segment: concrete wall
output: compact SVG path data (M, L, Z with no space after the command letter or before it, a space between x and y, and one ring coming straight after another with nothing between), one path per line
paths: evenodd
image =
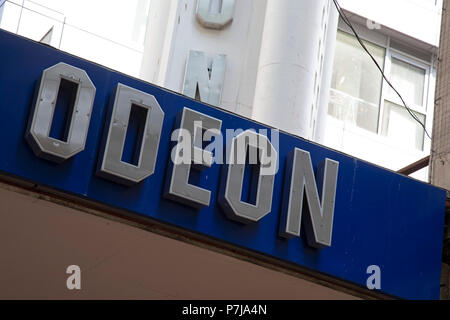
M449 120L450 114L450 20L445 9L442 16L442 25L441 42L438 55L438 73L436 90L435 111L433 127L433 137L431 157L431 182L436 185L440 186L449 190L450 188L450 124ZM446 0L444 3L444 8L448 9L449 2Z
M431 183L446 189L450 191L450 123L449 119L450 115L450 20L448 12L450 1L444 0L443 5L440 44L438 55L437 82L436 87L436 93L433 128L433 139L431 148L430 177ZM450 299L450 231L449 227L450 219L450 211L447 207L444 235L443 262L441 280L441 299Z

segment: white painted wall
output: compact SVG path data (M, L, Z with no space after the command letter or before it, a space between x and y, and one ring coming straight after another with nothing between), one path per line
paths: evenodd
M259 121L307 139L313 139L316 124L323 122L325 118L318 117L324 113L318 111L318 107L328 108L327 104L320 104L321 91L329 91L331 77L327 83L322 81L324 72L328 76L332 69L332 64L328 62L333 60L333 50L327 50L326 44L334 46L334 42L327 42L327 36L335 40L337 24L336 13L330 0L303 1L291 0L268 0L265 20L258 71L252 118Z
M396 171L414 162L427 156L430 151L420 151L405 147L404 145L394 143L385 137L360 128L356 126L347 124L328 115L327 120L327 130L325 140L325 145L331 148L380 166ZM427 168L410 175L415 178L424 181L428 181L428 170Z
M259 50L263 26L266 0L253 0L237 1L233 22L222 30L208 29L202 26L197 22L195 13L196 1L190 0L152 0L149 16L156 18L149 20L147 39L141 73L142 78L177 92L182 91L186 64L186 60L189 50L195 50L204 51L210 59L218 54L225 54L227 61L221 107L233 112L249 117L251 113L259 56Z
M146 29L149 0L127 0L125 6L122 0L35 0L31 1L25 0L6 0L3 6L3 14L0 25L1 28L35 40L39 41L49 29L53 26L51 45L60 49L105 66L135 76L139 76L141 65L144 38Z
M439 42L442 0L338 0L342 8L404 34L422 41L433 46L438 46Z

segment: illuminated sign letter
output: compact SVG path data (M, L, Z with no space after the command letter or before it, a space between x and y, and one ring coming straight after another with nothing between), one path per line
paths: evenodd
M318 166L317 173L317 184L315 179L311 160L310 153L300 149L296 148L288 156L285 180L288 188L284 195L282 213L280 224L280 236L287 238L291 238L300 236L300 229L302 221L302 215L305 192L309 211L304 220L307 241L310 246L318 248L331 245L335 199L339 163L333 160L327 159Z
M211 191L199 187L189 183L189 178L191 173L192 159L194 162L194 168L200 170L212 166L213 160L212 153L203 149L202 143L203 139L203 131L206 130L220 131L222 122L217 119L185 107L182 112L178 115L179 129L173 132L178 143L173 150L172 155L171 167L167 170L171 172L169 181L165 188L164 197L199 209L206 206L209 206L210 202ZM187 148L182 147L187 144Z
M200 101L213 105L218 106L220 105L225 73L226 63L226 55L216 55L209 69L204 52L190 50L187 62L183 90L183 94L195 99L197 94L197 88L200 97Z
M234 137L231 143L231 151L229 155L228 164L223 166L226 172L224 176L219 193L219 203L222 207L229 218L244 223L251 223L259 221L271 211L275 172L277 167L276 163L269 163L268 159L273 159L270 161L278 161L277 152L266 136L257 133L251 130L247 130ZM258 171L255 204L245 202L241 200L243 187L245 166L247 157L252 158L252 155L259 155L259 165L252 170ZM268 165L271 170L266 170Z
M164 113L154 96L124 85L119 83L117 86L112 110L106 126L108 130L106 141L105 140L100 156L101 166L96 174L102 177L126 185L137 184L154 173L163 121L164 117ZM133 158L135 163L129 163L122 160L127 133L130 128L130 120L137 120L136 126L137 136L135 142Z
M83 70L64 63L59 63L43 71L40 83L40 86L34 101L34 112L29 124L27 131L26 138L36 155L42 158L59 163L72 157L83 150L85 146L96 89L86 72ZM59 139L50 136L56 107L60 99L69 103L66 110L67 118L65 124L63 138Z
M235 4L235 0L198 0L196 14L198 22L202 25L207 28L217 29L221 29L232 22ZM214 5L218 7L214 9Z

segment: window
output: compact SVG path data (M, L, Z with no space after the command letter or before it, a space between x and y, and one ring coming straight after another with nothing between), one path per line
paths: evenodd
M404 107L399 97L389 85L383 81L381 73L353 35L338 29L328 114L335 118L382 136L388 137L390 141L420 151L424 150L424 129L408 112ZM429 78L429 65L389 47L385 48L364 40L365 44L393 85L400 93L415 116L424 124L426 120Z
M415 148L419 150L423 150L424 135L424 131L421 125L416 121L413 118L404 107L385 100L384 107L382 134L399 143L405 144L411 148ZM424 115L412 111L419 120L424 123L425 119Z
M382 85L382 77L379 71L373 62L354 37L344 32L337 32L336 50L333 71L329 110L329 114L339 119L370 131L377 133L379 109ZM384 65L385 49L365 41L367 47L373 55L382 68Z
M393 57L390 76L390 80L394 87L410 100L409 103L413 103L421 106L423 105L426 70L423 69ZM390 89L390 95L395 97L396 95L391 87Z
M426 120L426 108L428 73L427 67L397 54L393 52L391 56L390 76L390 80L393 85L400 93L413 114L424 124ZM408 112L404 107L400 99L393 89L389 87L384 102L383 118L381 134L395 141L420 150L424 150L424 129Z

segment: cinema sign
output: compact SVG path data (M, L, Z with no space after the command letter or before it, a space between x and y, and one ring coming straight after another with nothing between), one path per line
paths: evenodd
M75 156L84 150L86 142L95 95L95 87L85 71L64 63L58 63L44 71L33 103L34 108L26 135L28 141L37 156L59 163ZM101 148L97 175L127 186L142 182L154 173L164 118L164 112L154 96L119 83L116 88L106 132L105 142ZM274 181L277 165L277 151L266 136L247 129L231 139L231 157L227 157L226 172L223 179L224 186L219 193L219 201L225 212L230 218L243 223L253 223L259 221L271 212ZM322 196L320 201L309 152L296 148L291 153L288 165L291 169L286 173L288 200L281 217L280 236L288 238L300 235L300 229L304 194L308 202L307 218L308 224L306 233L309 244L314 247L331 246L331 242L335 195L338 169L338 163L327 158L322 165L318 176ZM211 167L214 162L214 154L201 148L207 135L210 142L215 137L215 144L224 145L218 142L221 138L221 120L184 107L179 116L179 127L176 137L177 144L171 153L171 171L164 196L168 199L175 200L198 209L210 205L211 191L189 183L191 167L195 165L200 169ZM58 101L58 94L68 82L76 89L68 93L73 95L65 129L67 133L65 139L61 140L50 136L53 117ZM127 134L130 130L133 108L142 110L134 112L141 117L141 130L134 145L136 162L132 164L122 160ZM249 164L259 166L251 171L256 171L255 204L242 201L246 159L250 153Z
M376 265L380 267L382 279L381 292L404 298L439 298L445 191L291 135L276 131L263 125L69 55L0 30L0 149L0 173L85 200L92 201L157 222L171 225L311 271L365 287L368 266Z

